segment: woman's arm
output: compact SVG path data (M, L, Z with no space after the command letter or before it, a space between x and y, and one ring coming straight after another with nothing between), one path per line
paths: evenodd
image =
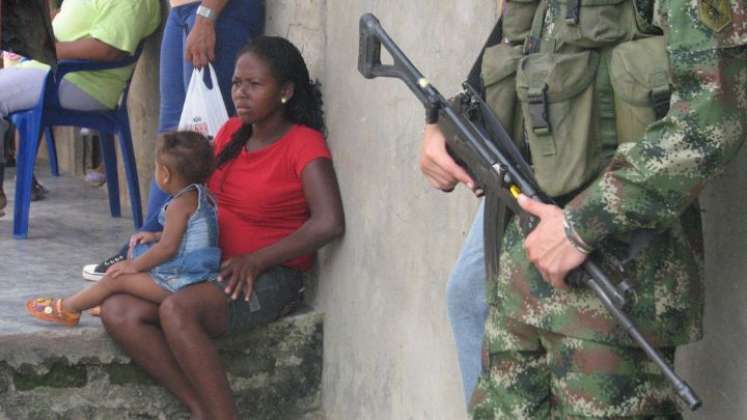
M255 252L264 269L276 265L293 258L314 252L327 243L343 234L345 227L344 214L336 175L331 160L327 159L316 159L308 164L302 172L302 181L304 194L310 208L310 217L298 230L274 244Z
M87 37L75 41L65 42L56 42L56 52L58 60L73 59L77 59L97 61L115 61L124 58L128 53L118 49L95 38Z
M223 263L220 278L227 284L226 291L235 300L243 292L247 301L251 295L254 279L266 269L296 257L314 252L330 241L342 235L345 229L344 213L338 185L332 162L327 159L317 159L306 165L302 173L303 192L310 208L310 217L299 229L272 245L252 253L229 259Z

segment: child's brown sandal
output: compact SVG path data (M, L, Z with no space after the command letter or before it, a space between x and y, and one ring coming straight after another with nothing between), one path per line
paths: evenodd
M80 318L80 313L67 311L62 308L62 299L56 298L56 299L45 297L40 298L27 300L26 308L29 313L36 318L42 320L56 323L71 327L78 325Z

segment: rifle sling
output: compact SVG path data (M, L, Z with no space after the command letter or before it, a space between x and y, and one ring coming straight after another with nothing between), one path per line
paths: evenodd
M496 45L502 41L502 19L500 16L488 37L484 45L470 70L466 81L469 85L483 96L484 96L484 87L481 76L483 55L486 48Z

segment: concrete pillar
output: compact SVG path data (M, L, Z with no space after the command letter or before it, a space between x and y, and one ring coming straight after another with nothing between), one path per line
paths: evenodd
M129 95L128 108L132 138L138 170L139 183L144 213L154 169L155 150L154 150L157 133L160 97L159 92L159 58L160 54L161 30L155 34L151 35L147 41L134 73ZM119 166L120 196L123 208L129 215L129 199L127 194L126 179L121 163Z

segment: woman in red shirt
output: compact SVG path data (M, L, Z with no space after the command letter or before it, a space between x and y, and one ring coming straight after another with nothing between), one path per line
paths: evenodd
M311 267L316 250L344 232L344 216L337 182L330 155L323 137L324 126L319 87L310 81L308 71L298 49L285 39L274 37L257 37L238 54L232 83L232 97L237 113L217 134L214 144L219 166L208 184L217 202L223 261L219 278L185 288L171 295L159 305L128 295L115 295L102 305L102 320L107 330L131 358L168 389L191 411L193 419L237 419L238 415L225 373L211 338L274 320L290 311L300 302L303 287L302 273Z

